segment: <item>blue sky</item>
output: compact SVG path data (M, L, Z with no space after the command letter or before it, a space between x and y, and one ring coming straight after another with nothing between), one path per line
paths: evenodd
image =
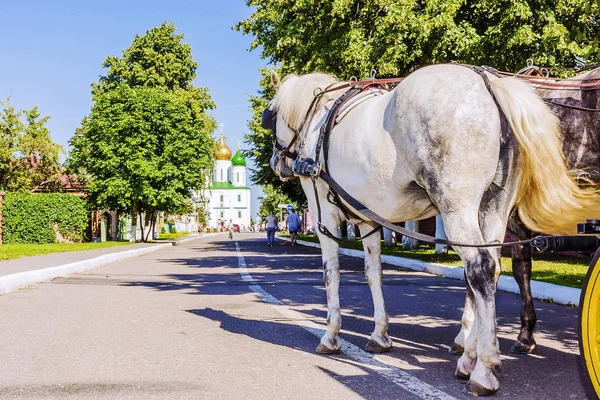
M234 152L238 142L248 130L246 123L250 116L247 99L249 94L257 93L260 76L257 68L266 67L266 61L260 59L260 50L248 52L252 38L230 28L247 17L252 13L242 0L208 0L138 1L64 1L24 0L16 1L0 0L0 99L9 97L17 109L38 106L42 115L51 115L48 125L53 139L68 150L68 142L83 117L89 113L91 105L90 85L103 73L102 64L107 55L121 55L121 51L130 45L135 34L141 34L165 21L174 22L179 33L185 34L185 42L191 44L194 60L199 64L195 85L208 87L217 107L212 113L218 123L223 123L227 142ZM260 188L252 186L254 215L258 210L257 198L260 194Z

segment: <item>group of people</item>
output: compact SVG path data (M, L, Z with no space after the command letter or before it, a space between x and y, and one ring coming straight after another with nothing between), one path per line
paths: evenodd
M301 222L299 217L293 208L286 217L286 221L288 228L290 234L292 247L296 245L296 237L299 230L301 226ZM270 214L266 219L267 243L268 247L272 247L274 242L275 232L277 231L279 222L276 216Z
M301 226L301 220L293 208L286 217L286 221L290 235L292 247L296 245L296 238ZM266 221L267 243L268 247L272 247L274 242L275 232L277 231L279 223L278 218L272 214L266 217ZM228 238L232 241L234 229L232 219L225 225L228 232Z

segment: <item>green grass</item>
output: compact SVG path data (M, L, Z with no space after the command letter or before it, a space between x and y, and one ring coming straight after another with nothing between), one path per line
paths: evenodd
M91 250L128 245L132 243L126 242L110 242L95 242L85 243L63 244L4 244L0 245L0 260L5 260L23 257L33 256L59 252L66 252Z
M534 254L533 259L532 279L564 286L580 288L587 272L591 260L588 258L575 256L571 257L559 254ZM437 263L454 266L462 266L462 263L458 255L452 251L446 255L436 255L433 247L427 246L422 246L417 250L403 250L400 246L390 247L382 246L382 254L390 255L421 260L427 262ZM504 275L512 276L512 261L510 257L502 257L501 261L502 273ZM362 242L358 240L353 242L344 241L341 247L359 250L363 251ZM314 242L318 242L318 237L311 235L299 235L297 239Z
M175 233L163 233L159 234L159 236L157 240L164 240L177 239L190 234L190 232L177 232Z

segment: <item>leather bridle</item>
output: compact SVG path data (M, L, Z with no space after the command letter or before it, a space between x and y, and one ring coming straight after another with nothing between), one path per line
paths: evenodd
M288 124L288 128L294 133L294 136L290 142L287 147L281 145L277 139L276 124L277 126L277 112L272 110L268 107L262 112L262 120L261 124L262 128L271 130L272 134L272 141L280 159L286 157L294 159L298 156L297 152L293 151L288 151L291 147L299 137L300 131L295 129Z

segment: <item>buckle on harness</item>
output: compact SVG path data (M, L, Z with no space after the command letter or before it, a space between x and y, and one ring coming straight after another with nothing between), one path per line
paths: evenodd
M309 177L315 179L319 176L321 171L321 167L320 163L316 162L310 158L303 158L297 157L294 161L292 165L292 170L294 175L298 176Z

